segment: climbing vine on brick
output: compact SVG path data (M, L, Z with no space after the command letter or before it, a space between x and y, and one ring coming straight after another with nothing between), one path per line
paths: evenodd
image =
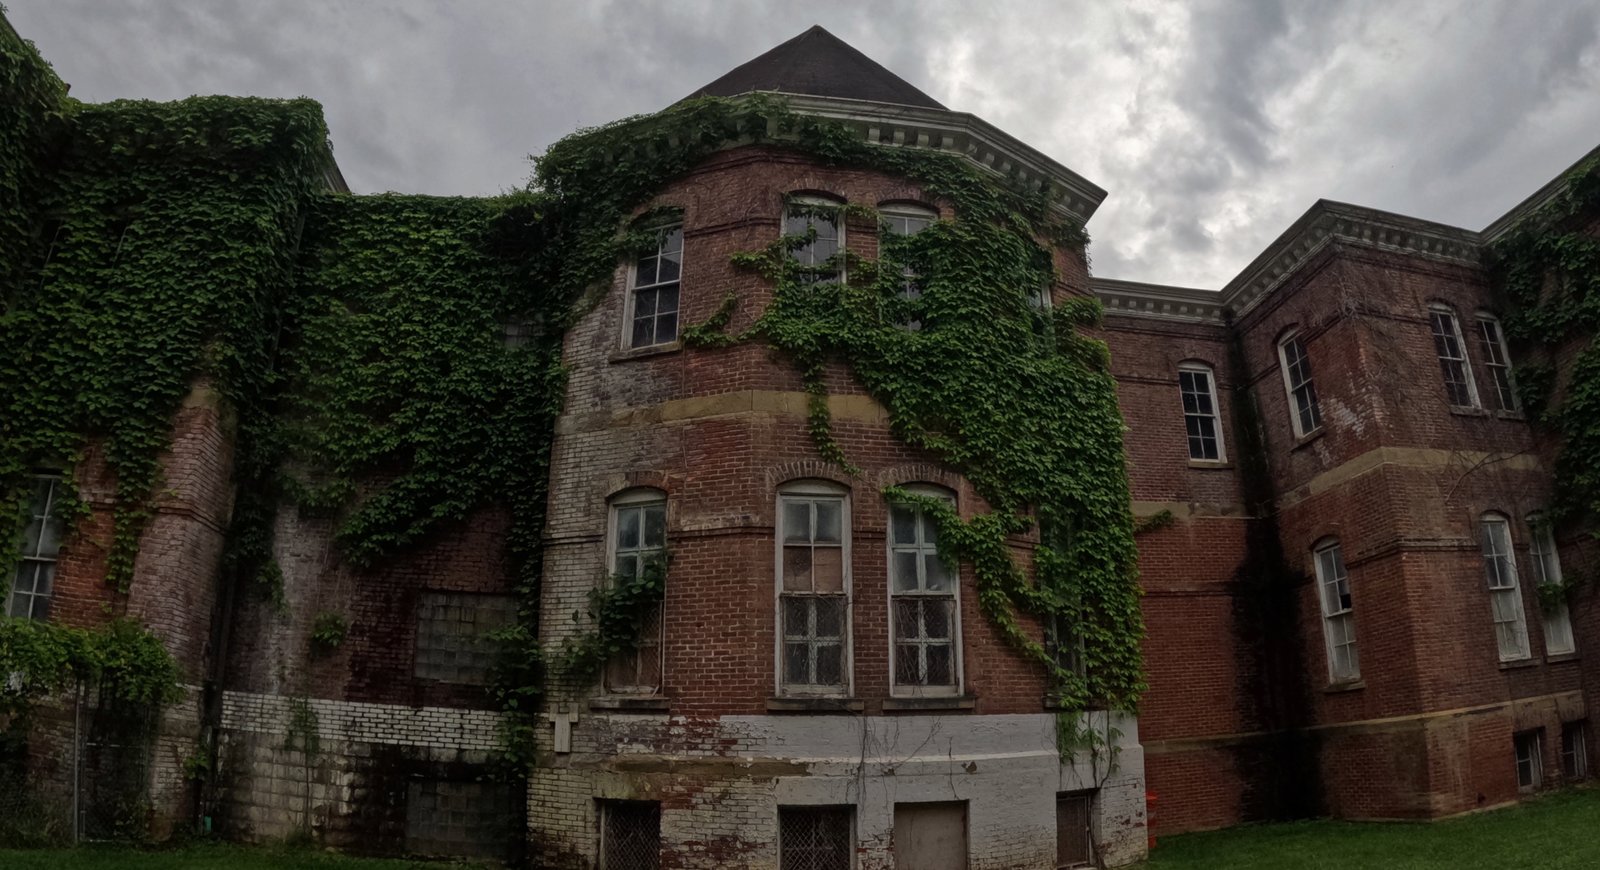
M1560 447L1555 460L1555 489L1547 520L1559 526L1581 526L1593 530L1600 511L1600 345L1594 338L1600 327L1600 160L1591 160L1570 171L1558 196L1522 220L1488 250L1497 288L1508 303L1504 325L1509 337L1532 350L1535 357L1515 370L1518 393L1531 420L1559 436ZM1541 588L1541 598L1549 605L1565 600L1566 587ZM1567 586L1585 579L1577 572L1567 572Z

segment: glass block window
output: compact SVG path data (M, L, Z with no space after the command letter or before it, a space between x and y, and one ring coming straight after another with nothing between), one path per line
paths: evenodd
M505 857L517 832L506 784L492 781L461 781L415 780L408 783L405 811L405 848L408 853L439 857L464 857L497 859Z
M1508 523L1505 517L1495 514L1485 514L1481 520L1482 550L1500 661L1508 661L1528 658L1530 654L1525 620Z
M850 870L854 851L853 834L853 809L849 807L779 807L779 822L780 870Z
M1553 530L1547 520L1539 513L1528 517L1530 532L1529 550L1536 581L1540 586L1562 586L1563 577ZM1543 607L1546 653L1550 655L1560 655L1575 652L1576 648L1569 607L1564 598L1556 604Z
M43 475L34 478L33 491L19 548L20 556L9 594L7 613L12 617L44 620L48 618L58 557L65 528L60 512L61 481L58 477Z
M1321 425L1320 408L1309 361L1301 338L1296 334L1283 339L1279 346L1280 360L1289 401L1293 431L1297 437L1303 437L1319 429Z
M800 279L802 283L838 282L843 280L843 270L840 255L844 248L843 228L840 218L840 203L819 197L798 197L790 200L786 210L784 228L785 235L797 239L790 251L791 256L801 268Z
M660 865L660 804L655 802L599 800L598 804L600 837L600 850L599 870L657 870Z
M683 236L681 224L657 229L654 250L638 259L635 265L629 308L629 347L638 348L667 344L677 340L680 281L683 250Z
M487 685L499 651L489 635L511 624L516 616L516 602L512 596L434 591L423 593L419 599L414 674L417 678L464 685Z
M1480 343L1484 366L1490 376L1491 393L1497 408L1504 411L1516 411L1518 406L1509 357L1506 350L1503 333L1498 319L1480 314L1478 320Z
M1348 576L1338 541L1329 541L1319 546L1315 552L1315 567L1321 599L1330 682L1335 683L1352 682L1360 677L1360 666L1354 627L1353 606Z
M1478 407L1478 401L1470 367L1466 356L1457 318L1450 309L1437 305L1430 308L1429 317L1434 344L1446 389L1447 399L1451 405L1462 407Z
M1198 364L1183 364L1179 370L1179 381L1189 456L1191 460L1210 461L1222 461L1224 457L1213 373L1209 368Z
M959 684L958 575L937 555L938 529L934 516L920 506L905 504L889 505L889 532L893 673L895 689L917 694L929 689L936 693L953 693ZM929 487L915 487L911 491L954 502L953 492Z
M841 495L786 491L779 498L779 591L782 646L782 682L786 690L839 692L846 688L848 637L848 579L846 499Z
M664 564L667 504L663 494L654 490L640 490L623 494L613 499L611 514L612 521L610 570L614 578L635 578L652 563ZM633 651L614 656L607 666L605 675L606 689L618 692L653 693L660 690L662 665L662 613L659 607L646 618Z

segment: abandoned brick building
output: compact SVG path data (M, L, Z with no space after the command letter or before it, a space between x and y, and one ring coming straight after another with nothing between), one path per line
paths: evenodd
M812 431L813 395L798 371L761 342L687 342L690 326L720 320L730 336L749 328L773 295L768 280L729 261L802 226L801 258L876 257L882 233L913 234L952 216L952 206L913 180L733 137L629 209L654 216L648 248L618 261L557 339L565 378L548 448L548 495L537 546L539 641L549 648L583 632L592 590L672 549L662 601L633 649L609 659L596 681L552 682L536 704L529 769L508 771L503 704L487 694L497 653L484 637L513 625L526 608L506 543L519 532L514 510L494 500L453 505L390 559L351 559L335 513L304 499L271 513L272 595L253 594L225 551L249 492L247 403L196 367L174 399L161 475L123 592L109 586L118 499L110 437L91 429L71 466L22 456L31 514L7 600L8 617L90 627L121 613L147 626L177 661L184 692L160 714L134 771L150 825L160 832L202 818L230 837L267 840L307 833L328 845L369 852L526 857L538 866L1037 868L1127 864L1144 856L1148 836L1284 815L1429 819L1491 806L1589 775L1588 701L1600 693L1600 609L1582 584L1594 558L1580 524L1547 522L1563 440L1526 410L1517 375L1535 357L1559 393L1586 344L1576 337L1546 349L1503 328L1513 315L1490 252L1557 204L1577 202L1560 226L1598 237L1593 154L1481 232L1321 200L1220 291L1094 278L1081 243L1052 243L1055 282L1035 302L1042 311L1097 296L1121 413L1143 596L1145 692L1137 713L1081 713L1106 744L1063 754L1048 679L983 616L972 566L944 567L927 508L887 502L884 487L902 487L975 514L981 501L972 482L896 436L888 413L841 363L824 371L833 437L855 468L822 458ZM351 196L326 155L303 191L320 236L283 234L282 255L225 275L192 258L175 267L140 223L169 207L158 184L143 202L94 204L108 219L62 217L47 193L52 178L104 171L80 132L104 121L39 99L60 82L4 24L5 82L42 81L0 131L8 196L35 210L4 228L6 317L70 291L63 270L102 257L98 280L117 281L119 268L183 268L184 280L256 287L335 276L346 258L376 261L386 281L421 292L437 275L413 275L338 238L340 210L407 208L405 199ZM1089 224L1106 191L971 114L951 110L817 27L690 94L739 99L767 92L869 144L958 155L996 177L1050 191L1051 213ZM305 211L249 187L297 171L283 128L227 157L212 198L237 205L252 228L304 227ZM63 700L30 726L34 787L64 801L67 781L94 783L98 720ZM159 129L119 139L137 160L166 161ZM91 788L72 796L71 830L90 835ZM518 349L539 324L510 320L492 342ZM429 226L393 221L424 246ZM83 509L63 517L58 504L70 489ZM352 295L339 316L372 316Z

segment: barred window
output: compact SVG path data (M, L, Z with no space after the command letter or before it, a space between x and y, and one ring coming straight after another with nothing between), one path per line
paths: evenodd
M848 686L849 594L847 499L836 488L822 484L802 484L787 489L779 496L779 616L782 641L781 682L786 691L840 693Z
M629 299L629 347L640 348L667 344L677 340L679 299L683 243L682 226L674 224L656 229L655 247L651 252L640 257L635 264L633 284Z
M657 802L598 800L600 840L599 870L658 870L660 863L660 806Z
M1352 682L1360 677L1360 667L1354 626L1353 605L1348 576L1338 541L1330 541L1322 544L1315 550L1315 568L1321 600L1330 682L1336 683Z
M1530 654L1525 621L1508 522L1505 517L1495 514L1486 514L1481 518L1482 549L1500 661L1509 661L1528 658Z
M912 236L932 225L938 217L933 210L910 204L895 204L882 207L880 214L884 231L895 236ZM903 268L903 279L900 297L906 301L913 302L921 297L922 291L917 273L910 265ZM922 327L921 318L907 316L899 321L901 326L911 331L919 331Z
M1529 549L1537 583L1541 586L1561 587L1563 580L1553 529L1542 514L1533 514L1527 519L1531 534ZM1543 607L1546 653L1552 655L1568 654L1575 651L1575 642L1568 605L1564 598L1553 606Z
M1302 341L1298 334L1291 334L1279 343L1280 360L1289 401L1293 431L1297 437L1303 437L1321 428L1320 408L1309 361Z
M779 807L779 827L780 870L850 870L854 848L852 831L853 809L849 807Z
M1515 411L1518 406L1509 358L1506 351L1502 329L1498 320L1488 315L1480 314L1477 321L1484 364L1490 375L1493 394L1498 410Z
M612 578L632 579L651 569L660 570L664 568L667 503L662 491L639 488L613 497L611 505L611 547L609 568ZM644 621L634 650L613 656L606 669L605 680L607 689L614 692L653 693L660 690L662 666L662 612L659 606Z
M1429 315L1433 339L1449 402L1452 406L1467 407L1478 407L1478 400L1470 366L1467 359L1456 315L1448 308L1441 305L1435 305L1430 308Z
M943 562L938 553L938 527L934 516L920 505L891 504L889 530L893 676L895 691L908 694L950 694L959 687L959 641L958 574ZM912 487L911 492L954 502L954 494L939 487Z
M840 257L844 247L844 236L840 213L841 203L820 197L803 196L791 198L786 208L784 234L804 241L796 242L789 253L801 268L800 281L808 284L843 281L844 274Z
M13 617L44 620L48 618L58 557L64 531L64 523L60 515L59 497L61 492L61 481L57 476L41 475L34 478L27 523L19 546L20 557L10 592L6 613Z
M1189 455L1191 460L1222 461L1224 456L1213 375L1209 367L1196 363L1185 363L1179 367L1179 381Z

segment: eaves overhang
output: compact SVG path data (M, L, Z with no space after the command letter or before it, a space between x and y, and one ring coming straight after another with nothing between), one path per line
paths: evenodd
M1222 295L1213 290L1152 284L1140 282L1100 278L1091 278L1089 287L1101 301L1106 315L1121 315L1202 324L1221 325L1225 322Z

